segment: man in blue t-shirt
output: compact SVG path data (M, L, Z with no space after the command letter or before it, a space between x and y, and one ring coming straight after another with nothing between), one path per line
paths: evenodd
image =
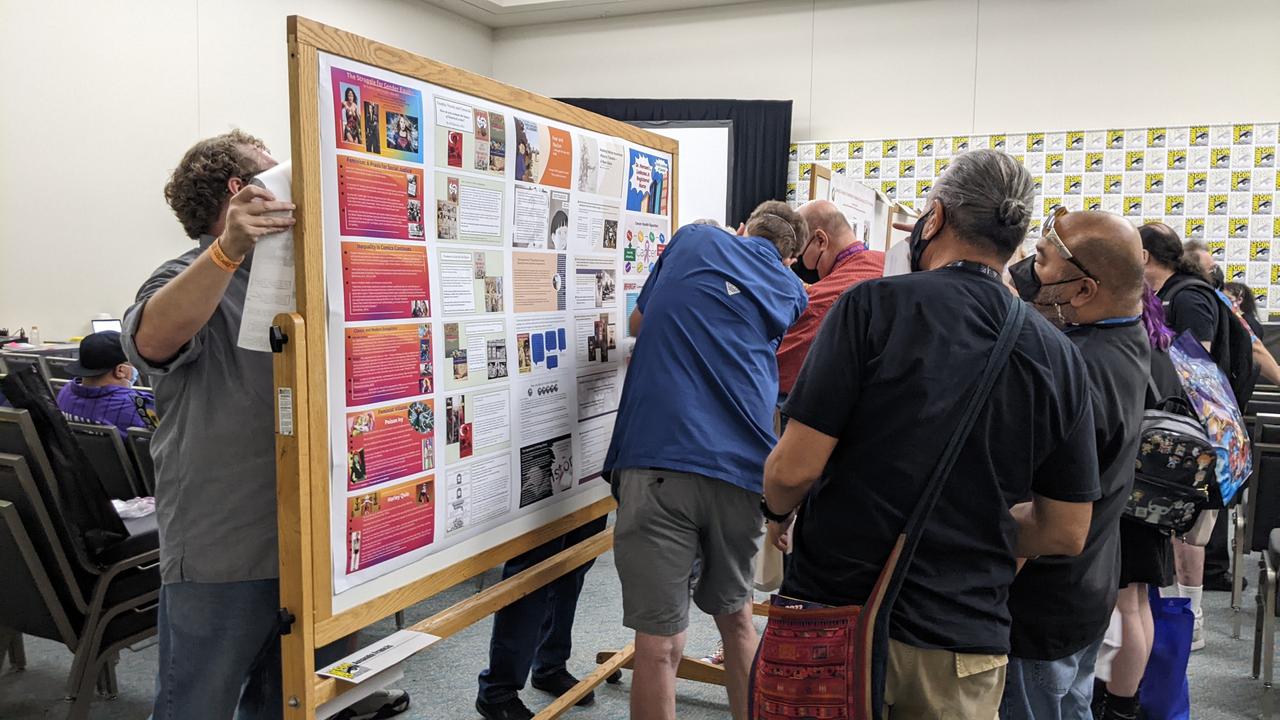
M57 406L69 420L114 426L124 440L130 427L154 429L157 423L154 398L151 393L134 389L139 372L128 360L124 352L119 332L107 331L88 335L81 341L78 361L65 369L76 378L62 388L57 398Z
M788 268L808 235L805 221L785 203L769 200L753 212L737 236L710 225L689 225L677 231L651 273L629 321L637 340L606 462L619 505L615 534L615 560L622 585L625 625L636 632L631 718L674 719L676 669L683 652L688 621L689 580L695 557L702 557L702 572L692 597L698 607L714 617L724 642L727 691L734 719L746 718L748 670L758 642L750 614L752 563L763 527L760 503L764 460L774 445L773 412L779 386L775 353L782 336L808 305L803 285Z

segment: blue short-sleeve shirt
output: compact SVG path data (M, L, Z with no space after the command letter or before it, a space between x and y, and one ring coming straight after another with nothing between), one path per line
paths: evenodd
M629 368L605 469L648 467L699 473L758 493L762 490L763 462L776 442L772 427L779 384L775 352L782 336L807 306L807 296L799 279L784 265L780 254L770 241L757 237L740 237L710 225L688 225L678 230L654 267L635 305L644 317Z

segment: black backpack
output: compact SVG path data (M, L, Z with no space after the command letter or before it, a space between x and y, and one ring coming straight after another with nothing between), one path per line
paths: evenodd
M1172 303L1177 294L1187 289L1202 293L1211 299L1218 310L1215 335L1210 344L1209 352L1215 363L1226 375L1238 405L1243 412L1252 394L1260 371L1254 364L1251 332L1211 285L1199 278L1180 274L1170 279L1168 289L1162 289L1164 309L1170 325L1174 325Z
M1126 518L1151 527L1159 528L1180 536L1190 531L1202 510L1221 506L1215 475L1217 458L1216 449L1204 427L1184 399L1174 397L1161 400L1145 410L1140 431L1141 442L1135 464L1135 478L1132 492L1123 513ZM1153 381L1149 386L1152 397L1159 398Z

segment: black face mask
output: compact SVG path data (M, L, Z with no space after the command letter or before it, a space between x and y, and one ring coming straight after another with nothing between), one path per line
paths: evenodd
M801 254L791 266L791 270L798 276L801 281L808 285L814 284L820 280L817 269L809 267L805 264L803 251Z
M1035 267L1036 255L1032 255L1012 265L1008 269L1012 281L1021 299L1039 306L1057 306L1061 315L1060 306L1066 303L1042 303L1036 301L1043 288L1071 283L1082 279L1082 276L1044 284L1039 277Z
M908 240L910 266L911 272L918 272L922 269L921 265L922 257L932 238L924 239L923 234L926 222L932 212L931 210L920 217L915 224Z

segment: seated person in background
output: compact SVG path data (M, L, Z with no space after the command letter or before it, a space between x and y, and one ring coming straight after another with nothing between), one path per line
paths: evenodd
M816 273L818 280L806 288L809 300L808 307L789 329L777 351L780 394L785 395L790 392L806 356L827 312L844 291L861 281L882 276L884 268L884 252L869 250L856 236L844 216L835 204L827 200L813 200L800 207L797 212L805 219L809 229L809 235L796 263Z
M764 523L759 508L764 459L775 442L772 418L777 396L776 350L779 340L807 305L801 281L787 268L809 235L803 219L784 202L767 201L753 211L739 237L706 223L680 227L655 265L629 321L637 340L605 464L619 505L615 531L615 561L622 588L624 625L636 631L634 671L630 703L632 720L674 720L676 672L685 644L690 599L689 582L696 556L702 558L701 572L693 593L694 604L714 618L724 643L726 684L732 718L747 718L747 674L759 641L752 620L752 567Z
M126 357L119 332L108 331L88 335L81 341L78 362L67 367L67 371L76 377L74 381L64 386L57 397L57 406L70 421L116 426L122 438L126 438L128 429L134 427L153 429L157 426L154 397L148 392L134 389L139 373Z
M1048 556L1027 560L1010 589L1011 657L1000 715L1003 720L1089 720L1095 662L1116 601L1121 571L1120 519L1132 490L1148 381L1151 347L1141 315L1144 275L1141 239L1130 221L1106 212L1066 212L1061 209L1047 220L1035 254L1009 269L1018 293L1078 347L1088 372L1102 496L1094 503L1085 550L1076 557Z
M912 273L862 282L844 293L829 311L782 412L791 420L765 465L764 508L770 541L783 550L795 510L794 551L780 593L786 597L833 606L865 604L956 426L1014 302L999 273L1027 233L1034 196L1031 174L1010 155L979 149L957 157L936 184L910 241ZM1087 371L1078 351L1065 336L1036 313L1026 313L1007 364L999 373L928 518L891 612L884 696L889 718L995 718L1004 684L1011 628L1006 601L1021 556L1078 554L1084 546L1099 481Z

